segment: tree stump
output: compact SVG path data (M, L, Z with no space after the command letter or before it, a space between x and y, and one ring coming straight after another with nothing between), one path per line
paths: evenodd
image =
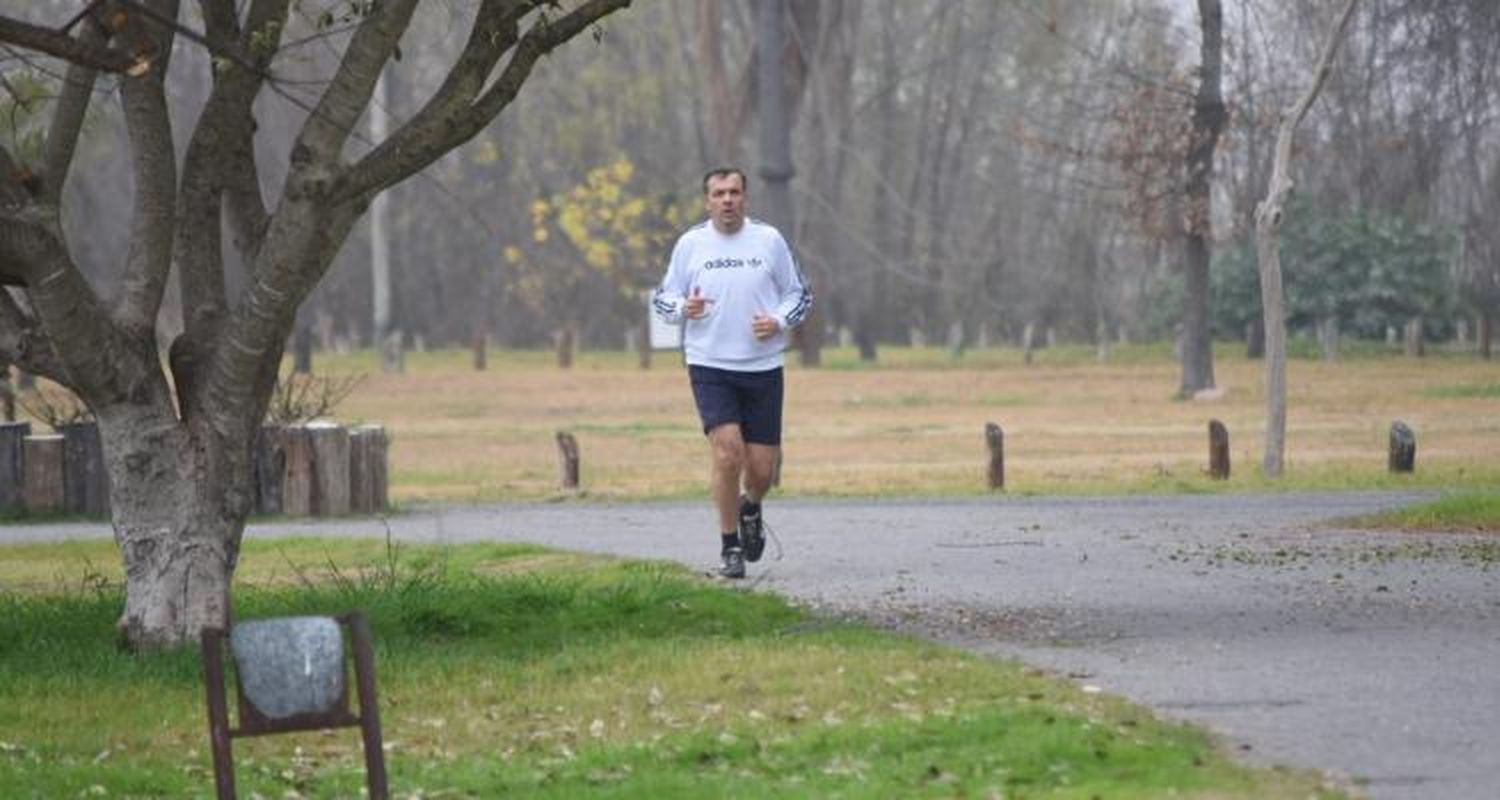
M62 435L26 436L23 441L23 501L26 509L32 513L54 513L64 510L64 471L63 467L64 439Z
M1396 421L1391 424L1389 442L1388 468L1391 473L1412 473L1414 469L1416 446L1414 433L1404 422Z
M0 422L0 512L21 511L24 507L24 441L31 433L30 422Z
M312 516L316 510L315 493L314 456L311 433L305 425L292 425L282 429L281 434L284 472L282 478L282 513L291 516Z
M1004 438L1002 429L998 424L991 422L985 425L985 437L989 452L988 477L988 487L993 490L1003 490L1005 483L1004 456Z
M284 496L286 469L285 427L267 425L261 427L256 441L254 472L256 505L257 514L280 514L284 512Z
M319 516L342 516L350 513L350 437L348 429L337 423L322 421L307 424L311 439L314 483L313 496L313 514Z
M1209 440L1209 470L1211 478L1219 480L1226 480L1230 477L1231 471L1229 440L1227 429L1220 420L1209 420L1208 426Z
M64 509L69 513L80 514L92 517L106 517L110 512L108 478L104 464L101 438L96 421L62 425L60 432L64 439L63 468Z
M387 460L388 446L384 427L379 425L360 425L350 431L350 461L349 474L351 511L358 513L371 513L384 511L388 506L387 489Z
M580 458L578 445L575 437L571 433L564 431L558 431L555 436L560 458L561 478L561 488L570 490L579 488L580 478Z

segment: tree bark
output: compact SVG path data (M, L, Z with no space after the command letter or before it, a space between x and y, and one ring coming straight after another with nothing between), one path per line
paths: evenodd
M760 162L759 175L764 183L763 198L759 205L766 220L781 232L794 254L796 219L790 185L796 174L791 147L792 104L786 90L787 79L783 54L785 49L787 16L783 0L760 0L757 10L759 152ZM820 346L816 330L820 322L815 313L807 318L795 336L802 350L802 364L816 365Z
M1346 0L1337 22L1324 42L1322 56L1312 84L1285 114L1278 133L1271 177L1266 198L1256 210L1256 244L1262 294L1265 337L1265 382L1267 417L1263 473L1269 477L1278 477L1283 473L1286 425L1286 337L1279 232L1284 220L1284 207L1295 185L1290 175L1292 148L1296 130L1316 99L1332 68L1332 62L1359 0Z
M1186 160L1184 239L1185 304L1183 318L1182 377L1179 394L1184 397L1215 386L1210 318L1210 269L1212 232L1211 195L1215 151L1227 117L1221 86L1223 57L1222 8L1219 0L1198 0L1201 33L1199 83L1195 97L1190 142Z
M229 620L231 580L252 498L250 452L244 437L222 437L208 426L189 426L164 417L158 409L147 407L109 407L99 417L109 474L115 537L125 559L126 607L119 624L124 640L133 647L147 649L180 645L204 627L221 627Z

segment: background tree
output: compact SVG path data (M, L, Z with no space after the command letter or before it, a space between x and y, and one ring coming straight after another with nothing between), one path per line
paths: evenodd
M1263 472L1269 477L1280 477L1284 467L1286 412L1286 377L1285 319L1279 237L1284 220L1286 201L1296 185L1290 175L1293 141L1298 127L1318 95L1332 68L1334 59L1357 4L1357 0L1347 0L1326 39L1320 60L1309 87L1287 112L1278 133L1274 162L1266 198L1257 211L1256 249L1260 270L1266 344L1266 391L1267 417Z
M1215 157L1219 139L1227 118L1221 85L1223 62L1223 14L1220 0L1197 0L1200 40L1197 90L1194 96L1190 134L1185 161L1185 205L1183 219L1184 268L1186 289L1183 313L1182 360L1182 379L1179 392L1183 397L1214 386L1209 267L1211 262L1213 233L1211 196Z

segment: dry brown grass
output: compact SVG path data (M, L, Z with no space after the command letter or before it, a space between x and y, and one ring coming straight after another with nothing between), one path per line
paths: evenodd
M973 351L957 362L936 351L885 350L880 368L861 368L848 352L831 351L823 369L789 368L783 492L801 495L953 495L985 492L984 423L994 420L1006 431L1007 490L1016 493L1241 490L1273 487L1334 488L1398 485L1465 486L1492 484L1500 477L1500 363L1455 356L1358 358L1336 363L1295 359L1290 363L1287 476L1274 483L1259 476L1264 424L1263 365L1230 351L1220 355L1215 366L1223 397L1209 401L1177 401L1178 366L1166 355L1137 348L1101 364L1082 351L1045 351L1028 367L1010 350ZM706 453L679 358L659 353L654 369L641 371L628 354L585 354L570 371L557 369L545 353L513 353L491 358L488 371L474 372L461 351L413 355L403 375L381 375L368 355L322 358L318 368L330 372L365 372L369 376L339 411L344 419L383 422L392 436L392 495L398 502L533 499L560 496L555 431L571 430L579 439L587 496L620 499L696 496L705 489ZM1418 437L1418 473L1397 479L1384 473L1389 424L1398 418L1410 424ZM1212 417L1224 422L1230 433L1235 475L1226 483L1207 479L1207 424Z

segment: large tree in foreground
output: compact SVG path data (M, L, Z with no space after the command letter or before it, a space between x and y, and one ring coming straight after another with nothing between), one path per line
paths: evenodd
M51 21L0 16L0 43L69 64L58 88L43 148L31 157L0 146L0 292L0 357L70 388L94 411L100 426L110 484L114 532L126 566L126 607L120 623L128 643L138 647L178 646L228 619L230 586L252 497L252 448L297 310L377 193L411 176L480 132L515 96L540 58L631 0L485 0L461 5L469 34L425 104L380 142L358 142L359 124L383 68L424 43L407 37L419 0L329 3L326 13L289 0L199 0L199 14L180 13L178 0L105 0L72 6ZM134 197L129 244L115 262L117 294L106 297L82 274L64 232L64 190L90 102L117 95L128 137ZM278 87L290 6L326 27L326 44L337 52L289 148L285 180L269 200L262 194L255 114L257 97ZM183 147L175 146L170 118L192 111L173 108L166 87L168 57L177 43L208 49L213 87ZM184 332L172 342L165 372L155 337L172 268L179 276ZM243 260L249 270L243 291L226 289L226 251Z

